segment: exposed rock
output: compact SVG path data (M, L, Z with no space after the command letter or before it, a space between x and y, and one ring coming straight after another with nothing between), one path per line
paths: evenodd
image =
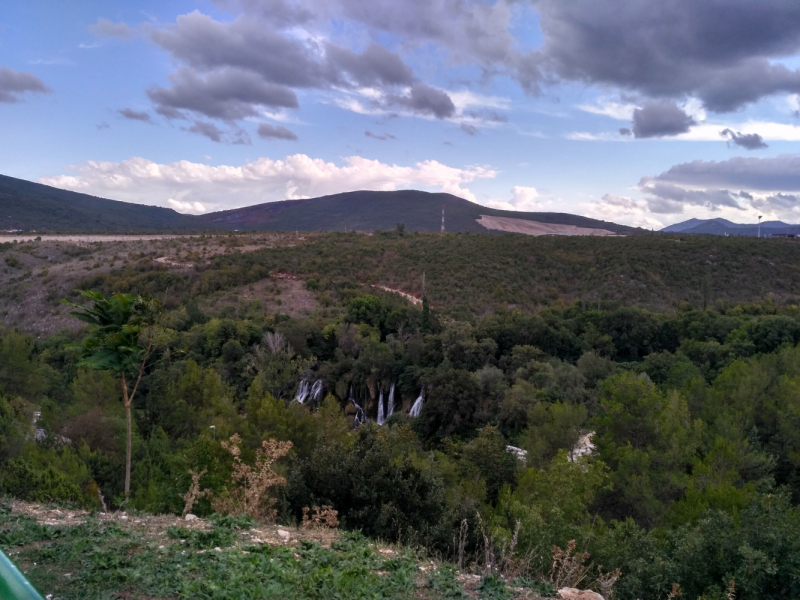
M516 456L518 460L526 461L527 455L527 451L523 449L509 445L506 446L506 451Z
M603 596L590 590L581 590L574 588L563 588L557 591L558 597L564 600L604 600Z
M189 521L198 520L198 518L196 515L189 513L184 517L186 521Z
M592 431L581 436L573 448L569 451L569 460L573 462L583 456L587 456L591 455L596 446L592 442L592 438L596 433Z
M278 537L283 541L287 541L290 539L291 535L288 531L280 529L276 532L277 537Z

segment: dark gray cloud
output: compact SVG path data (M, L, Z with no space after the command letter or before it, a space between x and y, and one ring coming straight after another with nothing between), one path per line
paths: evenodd
M441 90L434 88L422 83L416 83L410 87L408 95L391 95L387 96L387 101L389 105L396 105L401 106L414 113L433 116L440 119L449 118L455 115L456 108L448 94Z
M354 89L369 87L377 89L380 97L371 101L378 108L404 107L408 112L448 119L455 114L455 106L447 93L421 83L398 55L375 43L369 44L361 54L326 41L299 37L278 28L307 18L306 12L287 14L289 5L280 0L217 2L224 7L243 7L247 12L230 22L219 22L197 11L178 17L175 25L153 31L150 35L156 44L171 54L180 67L170 77L171 87L153 86L147 93L154 103L156 112L168 118L188 118L188 113L231 122L256 115L263 108L298 108L296 89ZM271 7L283 11L287 16L276 21L263 14ZM295 8L306 5L314 0L299 0Z
M718 210L723 207L743 209L733 193L725 189L707 189L703 190L687 189L670 183L656 182L651 183L644 187L645 192L652 195L653 199L648 199L648 206L652 212L681 212L673 210L675 207L688 205L704 207L713 210Z
M121 116L127 119L132 120L149 123L153 123L150 114L144 111L137 111L129 108L125 108L117 111Z
M383 141L390 140L396 140L396 137L394 135L387 133L380 135L375 134L368 130L364 132L365 137L368 137L374 139Z
M633 134L632 130L629 128L620 128L619 130L619 134L625 136L632 136Z
M800 91L800 73L772 61L800 52L800 4L794 0L725 1L715 0L675 0L671 2L650 2L642 0L569 0L536 0L544 41L539 65L562 78L604 85L611 85L651 97L672 98L698 96L708 109L719 112L731 111L774 93Z
M686 114L675 102L667 100L649 100L644 102L642 108L637 108L633 113L633 123L632 132L635 138L645 138L673 136L689 131L690 127L696 123L693 118Z
M192 133L206 137L215 142L221 142L224 134L224 132L212 123L203 121L196 120L193 125L187 128L186 130Z
M778 193L767 196L762 198L754 199L752 203L753 206L762 210L793 211L800 209L800 198L798 195Z
M724 161L708 161L698 160L677 165L654 177L644 177L639 185L646 185L650 182L665 182L683 186L698 188L720 188L755 191L800 192L800 154L786 154L767 158L747 157L734 157Z
M750 134L745 134L726 128L720 132L721 137L726 138L729 144L733 144L744 148L750 150L767 148L768 146L763 140L762 136L756 133Z
M468 123L461 123L459 127L462 131L468 135L473 136L478 135L479 131L476 127Z
M293 141L298 141L298 136L288 129L282 126L275 126L264 123L258 125L257 134L263 139L275 139Z
M0 103L16 103L20 101L20 95L28 92L33 93L48 93L53 91L38 78L32 74L24 72L19 72L7 67L0 67Z
M362 54L358 54L350 50L331 44L326 44L326 54L329 62L334 69L348 74L356 84L364 86L387 85L412 85L415 80L412 70L402 61L398 55L390 52L382 46L375 44L370 44Z
M251 72L238 69L227 68L209 72L204 79L186 67L169 76L173 87L165 88L156 85L147 90L147 95L156 105L157 112L169 118L183 117L182 110L188 110L213 118L230 121L258 115L258 107L283 108L298 108L297 96L290 88L264 81L261 77Z
M133 30L126 24L121 22L115 23L105 18L98 18L97 22L88 27L89 32L98 37L112 37L122 39L130 39L133 35Z
M231 23L222 23L195 11L178 17L175 26L153 31L151 35L154 42L169 52L178 60L195 71L204 72L231 67L257 74L266 82L297 88L322 87L329 84L332 78L321 61L317 60L313 48L298 40L287 37L256 20L247 16L241 16Z
M97 124L96 127L99 130L106 129L110 128L110 124L106 122L104 122Z

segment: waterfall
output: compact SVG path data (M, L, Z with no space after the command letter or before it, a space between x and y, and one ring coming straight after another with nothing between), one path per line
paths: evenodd
M311 388L310 393L310 398L315 404L319 405L323 398L323 384L321 378L315 382Z
M384 414L384 397L382 389L381 390L379 396L378 404L377 421L376 421L379 426L384 424L385 419Z
M366 415L364 411L356 401L354 395L354 391L351 385L350 391L350 395L349 399L353 404L355 406L356 412L354 419L354 428L359 426L366 422Z
M409 415L411 417L418 417L421 411L424 399L422 389L419 396L415 401L410 410Z
M395 384L391 382L388 399L388 403L386 417L387 418L391 417L394 411L395 403L394 397L395 393Z
M299 383L295 399L299 403L303 404L308 397L310 388L309 383L306 379L302 379Z

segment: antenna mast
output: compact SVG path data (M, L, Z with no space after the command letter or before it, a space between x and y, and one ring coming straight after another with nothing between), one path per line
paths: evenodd
M442 205L442 214L441 229L441 233L445 233L445 212L444 205Z

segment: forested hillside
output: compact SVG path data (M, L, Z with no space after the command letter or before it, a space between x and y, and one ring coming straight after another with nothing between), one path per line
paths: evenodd
M260 203L258 196L252 199L254 206L199 215L186 215L167 208L110 200L0 175L0 231L13 230L47 232L116 232L236 230L247 231L369 231L394 229L399 222L409 231L431 232L440 231L442 207L446 212L446 230L452 232L488 233L487 229L476 222L483 215L506 217L590 228L599 228L623 234L642 232L636 228L565 213L521 212L492 209L449 194L410 190L396 191L357 191L316 198Z
M171 209L109 200L14 178L0 175L0 230L78 232L89 232L167 230L180 230L210 227L198 227L191 216L181 214Z
M125 502L126 402L140 371L142 376L131 401L132 435L129 510L180 515L230 513L288 525L308 521L309 514L335 514L341 529L405 545L482 574L481 598L510 598L507 584L551 594L556 586L590 587L614 598L792 599L800 595L797 559L800 554L800 318L796 246L785 240L644 237L531 239L518 236L418 235L396 232L371 235L325 234L247 253L237 253L233 236L228 250L190 267L171 267L115 246L117 266L80 284L105 296L64 294L106 324L37 338L9 327L0 330L0 490L9 497L114 510ZM234 554L184 556L175 548L208 550L233 540L238 521L218 516L205 536L176 528L163 563L133 540L143 562L116 560L82 542L69 552L76 565L88 565L74 584L63 582L68 598L87 592L124 593L145 581L147 597L169 597L181 569L209 569ZM65 545L60 537L1 518L0 543L20 546L32 562ZM335 570L354 551L385 574L399 568L348 542L323 560ZM286 556L265 548L225 565L281 564ZM421 306L371 285L382 285L420 294L424 269L427 293ZM257 580L253 570L212 597L229 598ZM290 283L315 301L305 312L288 305ZM242 473L261 473L258 501L250 505ZM463 590L429 579L431 597L463 597ZM304 545L297 554L318 569L321 551ZM263 566L261 577L287 582L289 574ZM213 593L192 579L183 589ZM386 588L386 598L412 588Z

